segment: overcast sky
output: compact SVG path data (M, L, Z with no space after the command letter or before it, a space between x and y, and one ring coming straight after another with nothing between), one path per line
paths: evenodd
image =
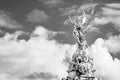
M103 79L104 80L120 80L120 0L0 0L0 80L52 80L61 79L61 78L66 76L67 75L66 71L68 67L63 60L67 58L65 57L71 57L72 53L73 54L76 47L74 44L75 42L72 35L73 26L64 24L64 21L70 16L76 15L80 15L81 11L81 9L86 9L84 10L89 11L91 9L95 9L95 15L97 16L93 22L94 26L93 25L91 29L87 36L87 41L89 45L88 52L92 57L93 55L96 71L96 76Z

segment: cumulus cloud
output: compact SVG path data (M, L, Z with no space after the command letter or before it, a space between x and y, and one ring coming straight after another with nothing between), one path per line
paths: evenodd
M47 21L49 18L49 16L43 11L36 9L32 10L27 16L27 17L26 21L31 22L35 23L34 22L36 23L47 22Z
M22 27L17 21L12 18L9 12L4 11L0 11L0 27L8 28L13 29L17 29Z
M67 75L68 64L65 65L64 63L69 63L70 60L73 54L76 49L76 45L65 44L61 44L57 42L57 41L53 39L48 39L52 36L59 34L59 33L48 30L43 27L39 26L32 32L29 40L27 41L23 40L19 40L16 38L24 32L18 31L12 34L8 34L8 32L4 37L0 38L0 79L3 80L28 80L41 79L50 80L66 77ZM114 60L110 54L110 50L114 52L118 50L118 48L114 48L114 47L118 47L117 45L119 41L119 36L117 37L111 37L107 40L104 40L100 38L96 40L94 44L88 48L88 54L94 58L95 67L97 71L96 70L96 75L104 80L120 80L120 75L119 77L120 71L120 60L116 58ZM116 46L112 47L110 46L114 46L110 43L115 43Z
M39 26L33 31L29 40L27 41L23 40L19 40L16 38L24 32L18 31L12 34L7 33L5 36L0 38L0 79L3 80L29 80L29 79L25 77L35 72L42 73L42 72L46 73L50 73L51 74L56 75L60 78L64 77L68 74L66 73L67 67L62 63L65 56L66 51L70 48L72 47L72 45L66 44L61 44L57 42L57 41L53 39L49 39L49 37L54 36L58 33L46 29L43 27Z
M105 40L105 44L110 52L115 53L113 54L120 53L120 35L118 36L111 36L107 39L109 40Z
M116 58L113 60L112 56L110 54L107 46L106 45L106 41L100 38L98 39L97 39L93 45L89 48L88 53L93 56L94 60L95 65L94 63L94 65L97 71L96 72L96 76L100 77L101 78L103 79L101 80L120 80L120 75L119 77L120 71L120 60Z

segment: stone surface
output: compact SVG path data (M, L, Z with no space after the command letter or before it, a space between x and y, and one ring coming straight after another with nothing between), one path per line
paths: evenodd
M67 21L73 25L74 25L73 36L74 37L77 44L77 50L75 51L73 57L72 55L72 59L69 65L69 69L67 70L68 74L67 78L62 79L65 80L101 80L96 78L93 75L93 74L95 71L95 69L93 67L93 59L89 57L86 53L86 50L88 46L86 39L87 31L88 33L88 28L87 28L94 19L94 18L93 14L86 14L83 9L83 14L79 16L68 17L70 18Z

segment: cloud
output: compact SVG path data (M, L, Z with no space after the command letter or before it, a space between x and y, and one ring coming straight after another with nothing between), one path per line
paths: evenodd
M108 16L112 16L110 17L115 16L120 16L119 11L120 13L120 10L113 9L111 8L103 7L102 9L103 13L102 11L103 15ZM114 12L114 13L113 14L113 12Z
M106 4L107 7L116 8L120 9L118 8L120 8L120 3L109 3L111 4Z
M34 72L36 73L31 74L25 78L30 79L35 80L33 79L37 80L36 79L49 80L57 80L58 78L59 77L50 73L43 73L45 72L40 73Z
M76 10L78 7L77 5L72 5L71 7L61 8L59 8L59 11L61 11L61 15L60 16L70 15L75 14Z
M80 15L82 11L83 8L84 10L88 11L95 8L95 6L99 5L95 3L90 3L88 4L84 4L80 6L76 5L72 5L71 7L62 8L58 9L62 12L61 15L61 16L72 15L80 14L78 15Z
M27 17L26 21L36 23L47 22L47 21L49 18L49 16L43 11L36 9L32 10L27 16Z
M105 18L103 17L99 18L95 18L94 23L97 25L104 25L110 22Z
M99 29L100 28L94 27L93 26L89 28L89 32L94 32L101 33Z
M88 4L84 4L80 6L80 9L89 10L93 9L99 4L95 3L88 3L90 4L86 3Z
M120 7L117 5L120 3L114 3L110 4L104 4L105 6L104 7L100 7L101 11L97 12L99 13L100 16L101 14L101 17L95 19L96 26L97 25L102 25L109 24L109 23L113 24L113 26L116 30L120 31L120 22L119 24L120 18L120 13L119 15L120 11L120 9L119 11ZM118 8L119 8L119 9L118 10Z
M114 54L120 53L120 35L118 36L111 36L107 39L109 40L105 40L105 44L107 47L110 53L111 52Z
M43 2L43 4L48 6L49 7L57 7L59 5L64 3L64 1L62 0L38 0L39 2Z
M119 77L120 71L120 60L116 58L113 60L112 56L110 54L107 46L106 45L106 41L100 38L98 39L97 39L93 45L88 49L88 54L92 55L94 59L94 65L97 71L96 72L96 76L100 77L101 78L103 79L101 80L120 80L120 75Z
M58 34L60 34L59 33L48 30L41 26L38 26L31 34L31 36L29 40L27 41L23 40L19 40L16 38L24 32L18 31L16 32L11 34L7 33L6 34L5 36L0 38L0 75L0 80L31 80L25 77L35 72L40 73L49 73L55 75L56 75L60 78L65 77L67 74L66 69L67 71L67 67L63 64L63 60L65 57L65 55L66 51L72 47L72 45L66 44L61 44L57 42L57 41L53 39L49 39L52 35L53 37Z
M14 33L10 34L8 33L3 37L0 38L0 79L3 80L24 80L45 79L45 80L49 78L47 77L51 78L49 80L58 78L66 77L67 73L68 64L66 67L64 63L70 63L69 62L69 61L73 54L76 49L76 45L65 44L61 44L56 41L57 40L51 39L50 39L52 35L53 37L58 34L60 33L48 30L41 26L38 26L31 34L30 38L28 41L22 40L18 40L17 37L25 32L18 31ZM116 58L113 60L112 56L110 54L110 50L114 49L113 52L117 51L117 49L113 48L109 48L108 45L109 44L109 46L113 46L114 45L110 45L108 42L113 43L113 42L117 45L118 44L114 42L119 42L119 37L113 37L106 40L104 40L100 38L96 40L94 44L88 48L88 54L94 58L95 67L97 71L95 75L99 77L103 80L120 80L119 71L120 73L120 60ZM112 42L113 39L114 41Z
M13 29L17 29L22 27L17 21L12 18L9 12L4 11L0 11L0 27Z

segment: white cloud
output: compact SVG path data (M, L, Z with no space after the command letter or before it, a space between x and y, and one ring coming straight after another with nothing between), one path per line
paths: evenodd
M106 4L107 7L116 8L120 8L120 3L109 3L111 4Z
M116 30L120 31L120 22L119 24L120 20L120 10L117 10L109 8L102 8L103 12L101 13L106 17L104 17L106 21L106 22L114 24L114 26L116 29Z
M0 38L0 72L1 76L0 79L3 80L22 80L21 77L23 77L30 74L30 73L37 72L48 72L57 75L61 78L67 75L66 71L67 69L67 67L63 64L62 63L65 56L66 51L73 46L69 45L70 44L60 44L58 43L54 40L48 40L49 37L53 35L57 34L44 28L40 26L35 29L35 30L32 34L30 39L28 41L22 40L18 40L16 39L18 35L19 35L23 32L18 32L11 34L6 34L4 37ZM5 77L4 75L5 73ZM50 34L52 35L49 35Z
M96 74L96 76L98 76L102 78L102 80L120 80L120 74L119 76L120 72L120 60L116 58L113 60L112 56L110 54L108 49L105 44L105 41L102 39L100 38L96 40L94 44L90 47L88 51L89 51L89 54L93 56L95 65L94 65L97 71Z
M81 14L83 9L86 11L90 11L90 10L95 8L95 6L99 5L95 3L91 3L87 4L84 4L80 6L76 5L73 5L69 7L63 8L58 9L63 12L62 13L61 16L69 15L73 15L77 14L80 15Z
M5 11L0 11L0 27L10 28L13 29L17 29L22 27L16 20L12 19L9 13Z
M120 16L119 12L120 14L120 10L113 9L111 8L103 7L102 9L103 13L102 11L103 15L108 16Z
M73 5L70 7L62 8L58 8L60 9L58 10L62 12L61 16L69 15L74 14L75 14L76 10L78 7L77 5Z
M46 72L54 74L59 76L60 78L65 77L66 77L67 73L66 71L68 67L66 66L62 63L65 57L66 53L67 50L70 57L73 55L73 54L76 48L75 45L63 44L58 43L54 40L49 40L50 35L51 36L54 36L59 33L57 33L46 29L40 26L39 25L33 32L29 40L28 41L22 40L17 40L17 36L23 33L24 32L19 31L12 34L6 34L4 37L0 38L0 79L3 80L30 80L25 78L24 76L31 74L29 73L38 72ZM113 46L111 45L110 45L107 40L99 39L97 39L93 45L88 49L88 53L93 56L95 64L95 68L97 69L96 75L104 79L102 80L120 80L120 75L119 77L120 71L120 60L116 58L113 61L113 59L109 52L109 48L107 44L110 46ZM119 42L118 38L109 38L108 41L114 40ZM117 51L117 49L114 49L113 47L113 49Z
M39 2L43 2L43 4L48 6L49 7L56 7L60 4L63 4L65 2L62 0L38 0Z
M105 44L108 48L109 51L115 54L120 52L120 36L111 36L107 39L109 40L105 40Z
M109 22L106 18L102 17L103 18L95 18L94 23L95 21L95 24L99 25L103 25L109 23Z
M114 24L114 26L113 26L116 30L120 31L120 22L119 24L120 20L120 10L115 8L119 8L118 7L119 2L118 4L104 4L107 5L103 7L99 7L101 8L101 11L97 12L99 13L98 16L100 13L101 17L96 18L94 22L95 22L96 25L102 25L110 23ZM111 6L109 7L105 7L107 6Z
M80 9L89 10L93 9L99 4L95 3L90 3L88 4L82 4L84 5L80 6Z

